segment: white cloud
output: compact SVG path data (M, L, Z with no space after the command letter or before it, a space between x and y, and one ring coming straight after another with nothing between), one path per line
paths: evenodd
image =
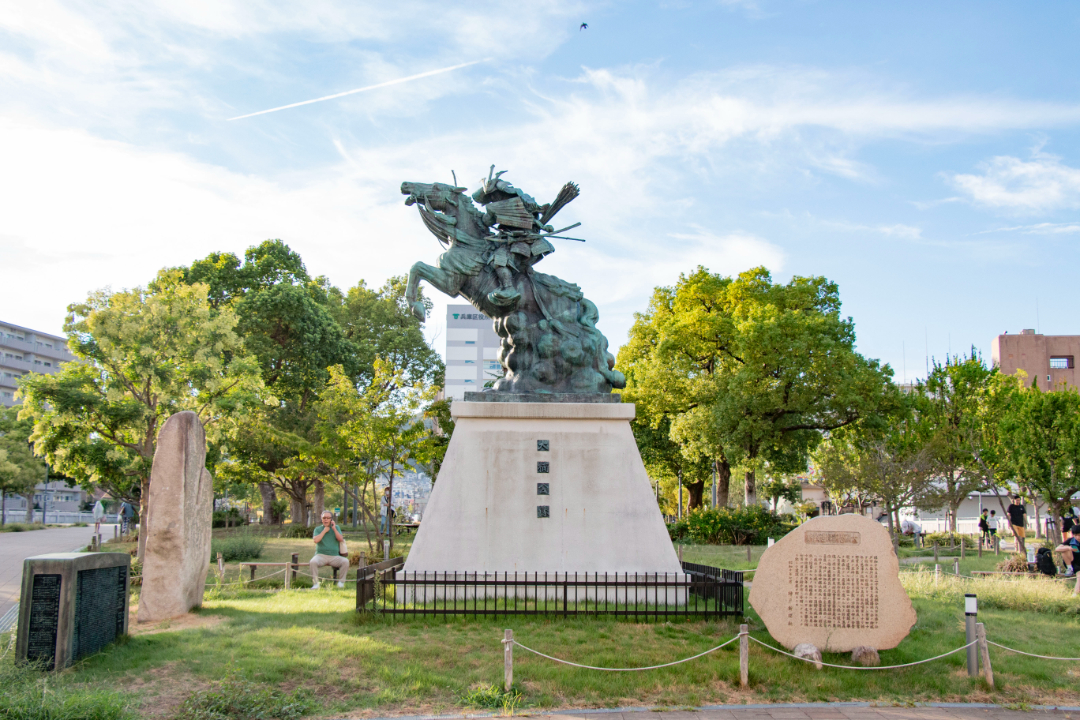
M1060 158L1037 152L1031 160L1026 161L1010 156L997 156L980 165L981 174L956 174L951 179L952 183L977 204L1010 211L1033 213L1080 207L1080 170L1061 163Z
M1047 235L1072 234L1080 233L1080 223L1053 223L1046 222L1028 225L990 229L976 234L984 234L1010 232L1018 232L1026 234Z

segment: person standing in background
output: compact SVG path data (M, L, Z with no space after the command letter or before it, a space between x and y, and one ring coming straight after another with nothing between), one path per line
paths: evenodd
M95 535L100 534L102 520L105 514L105 510L101 501L97 500L94 505L92 511L95 524Z
M1026 552L1025 540L1026 534L1026 518L1027 512L1021 496L1015 495L1012 503L1007 509L1012 532L1016 541L1016 551L1022 553Z

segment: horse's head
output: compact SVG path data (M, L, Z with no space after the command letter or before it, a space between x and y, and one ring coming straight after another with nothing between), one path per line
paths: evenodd
M448 184L403 182L401 186L401 193L407 196L405 204L410 206L417 204L426 226L443 244L452 243L459 234L449 231L453 225L468 235L483 238L488 235L488 227L482 222L483 214L476 209L466 192L467 188L453 186Z
M410 206L418 202L423 206L436 211L449 214L455 214L462 195L467 189L446 184L438 183L429 184L425 183L403 182L401 186L401 193L407 196L405 204Z

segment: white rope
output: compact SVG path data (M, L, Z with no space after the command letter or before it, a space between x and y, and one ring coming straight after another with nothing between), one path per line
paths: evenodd
M966 649L977 643L977 639L965 645L953 650L937 656L923 660L898 665L865 667L859 666L846 666L820 662L821 665L835 668L853 670L878 670L895 669L913 666L934 661L956 653ZM818 664L818 662L811 659L800 657L771 646L750 636L749 639L767 648L783 655L810 663Z
M553 661L580 668L600 671L621 672L632 672L650 670L673 666L699 658L722 648L738 639L737 635L722 644L691 657L664 664L646 667L634 668L608 668L584 665L564 660L547 655L523 645L515 640L503 640L503 644L510 642L530 652Z
M1007 647L1003 645L987 640L988 645L993 645L1007 651L1036 658L1052 660L1075 661L1080 661L1080 658L1071 658L1048 656L1034 654Z

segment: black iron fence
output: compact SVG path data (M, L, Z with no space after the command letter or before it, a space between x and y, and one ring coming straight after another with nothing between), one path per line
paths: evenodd
M358 569L357 609L403 616L466 615L479 616L528 615L597 615L624 616L645 619L665 619L682 616L709 617L743 616L743 573L684 562L682 573L447 572L403 572L399 560Z

